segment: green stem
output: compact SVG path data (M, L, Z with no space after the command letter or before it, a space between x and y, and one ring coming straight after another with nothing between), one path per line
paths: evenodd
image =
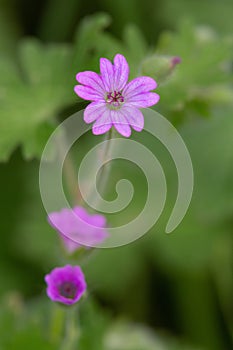
M58 304L53 303L52 306L50 329L50 340L52 344L56 346L59 350L76 350L77 348L78 340L80 332L78 328L77 319L77 308L75 305L70 307L57 305Z
M76 204L80 203L82 197L79 190L78 185L78 181L75 170L74 165L72 158L69 153L67 154L64 161L63 167L66 181L65 182L68 192L70 198L73 205L78 205ZM58 148L59 156L60 156L62 160L64 155L65 142L63 139L62 142L58 144Z
M72 159L68 154L64 162L64 171L66 179L66 182L69 194L70 194L71 200L73 205L76 205L80 203L82 197L78 188L78 181L77 177L75 173L74 165Z
M50 339L53 344L59 344L63 330L65 322L65 317L64 308L63 308L58 305L54 303L52 303L51 317L50 326Z
M104 193L108 180L111 167L109 163L104 164L109 157L111 150L111 141L115 132L112 128L105 136L104 142L106 141L103 147L101 154L97 156L97 160L98 164L103 164L100 170L99 179L97 186L100 193ZM78 188L78 180L75 171L73 162L71 157L67 154L64 164L64 173L65 175L67 188L73 204L76 205L84 205L84 201L82 197ZM94 198L94 193L95 193L94 189L96 184L90 184L89 190L88 188L87 193L87 201L93 204L93 206L96 206L98 200ZM60 151L62 155L62 150L60 150Z
M104 148L103 148L101 157L99 158L98 162L103 165L100 170L99 179L99 184L97 184L97 188L98 188L100 193L104 194L107 185L111 167L110 163L105 163L109 157L111 153L111 141L115 132L112 128L106 135L105 140ZM95 184L93 184L92 189L90 192L89 197L90 199L93 195L92 193L93 191L93 187L95 187ZM92 203L95 207L97 203L97 199L95 202L94 198L91 203Z
M75 316L76 316L77 308L74 306L70 307L68 307L66 311L66 319L65 332L65 336L63 342L62 342L60 350L76 350L78 345L78 340L80 332L77 326Z

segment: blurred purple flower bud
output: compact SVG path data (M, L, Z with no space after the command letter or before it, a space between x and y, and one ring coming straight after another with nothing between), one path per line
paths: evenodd
M84 275L80 267L76 266L67 265L63 267L57 267L53 269L50 273L45 276L45 280L47 284L47 294L50 299L55 302L59 302L66 305L71 305L77 302L82 296L85 292L87 287Z

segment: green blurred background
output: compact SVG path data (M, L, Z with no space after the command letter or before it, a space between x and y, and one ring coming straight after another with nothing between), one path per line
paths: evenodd
M45 296L44 274L62 262L57 234L48 225L40 197L38 181L39 160L46 141L58 123L73 113L85 107L86 103L78 99L73 92L76 72L84 70L98 70L99 57L111 58L118 52L124 54L130 64L132 76L142 72L158 78L161 100L155 109L164 115L178 128L190 152L194 167L195 183L193 198L189 211L180 226L170 235L164 234L165 226L175 200L177 188L177 177L175 167L163 146L144 132L140 134L133 133L133 139L142 142L155 153L163 166L168 181L168 197L165 211L157 224L146 236L134 243L124 247L93 252L81 262L89 285L89 297L81 306L81 324L83 330L79 350L93 350L208 349L212 350L231 349L233 332L233 246L232 242L233 220L233 127L232 107L233 103L233 38L232 27L233 5L231 0L175 0L120 0L116 1L96 0L85 2L78 0L45 0L38 2L26 0L0 0L0 183L1 203L0 286L0 350L18 349L44 349L58 349L57 343L48 339L47 325L51 303ZM110 199L115 197L114 183L122 177L130 179L135 187L135 198L127 210L117 215L109 215L110 225L116 225L129 220L140 212L146 199L146 178L137 167L124 161L113 163L108 195ZM158 68L161 56L181 56L182 62L164 77ZM89 133L83 140L84 151L93 145L93 136Z

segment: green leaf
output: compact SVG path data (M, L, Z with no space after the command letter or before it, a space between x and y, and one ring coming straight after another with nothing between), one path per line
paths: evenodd
M230 219L233 208L233 187L231 179L233 175L232 156L232 151L233 145L232 140L233 124L230 108L219 108L211 118L197 121L191 121L180 127L180 132L187 146L190 153L193 165L195 178L194 183L194 190L191 204L182 222L172 234L168 235L162 234L169 214L174 202L173 196L168 201L167 209L161 219L159 227L155 227L152 234L147 238L153 240L155 244L149 244L150 249L152 249L155 259L159 258L168 269L181 270L187 270L204 268L208 266L213 252L213 247L221 236L229 234L227 223ZM174 196L177 185L177 179L175 175L175 170L171 161L163 156L162 160L164 169L167 177L168 185ZM157 155L161 155L159 148L154 149Z
M0 325L0 331L1 335L0 342L0 348L3 350L30 350L33 343L33 349L38 350L44 349L47 350L54 350L57 348L51 344L46 334L46 318L48 307L48 302L41 301L33 303L32 307L24 304L19 295L15 293L7 296L4 301L1 302Z
M65 106L75 101L75 95L72 90L72 76L69 72L71 53L70 48L61 45L45 47L36 40L30 39L21 42L19 49L19 55L21 71L11 62L4 59L1 60L0 94L1 104L0 133L1 131L0 146L0 160L6 160L17 145L24 144L36 143L38 141L30 140L40 133L41 137L39 143L43 144L49 133L42 133L36 128L41 128L41 124L56 117L58 112ZM33 156L33 150L30 151L26 150L27 155Z
M74 59L73 61L77 72L81 70L92 70L99 71L99 57L108 57L111 59L115 53L122 51L122 45L120 41L116 39L104 30L109 26L111 20L108 14L103 13L99 13L92 16L85 17L81 24L78 28L76 33L74 45Z
M194 111L197 116L205 116L209 108L213 109L216 106L228 104L232 104L232 72L230 64L233 57L233 37L219 35L210 28L206 27L194 27L188 22L184 22L177 33L164 32L160 38L157 49L157 54L168 55L173 55L181 57L182 62L176 68L173 74L167 84L161 85L158 90L161 96L161 101L158 106L163 114L169 118L173 115L174 120L176 120L176 114L178 110L184 118L190 117ZM204 104L206 108L199 108ZM189 109L191 104L192 110Z
M79 346L80 350L105 350L103 341L107 326L109 325L110 319L109 315L103 310L101 310L99 306L89 297L88 299L81 304L79 309L80 313L79 315L80 321L80 331Z
M124 40L125 44L128 49L130 54L134 59L139 61L143 59L147 53L148 51L148 46L146 41L142 33L138 28L138 27L132 24L128 24L124 30L123 35Z
M73 105L79 99L72 90L75 83L75 76L78 71L89 70L99 71L99 57L107 57L112 58L118 52L122 53L129 57L132 68L131 72L138 71L138 66L145 49L145 44L135 27L129 27L125 33L125 44L115 38L105 30L110 22L110 17L102 12L93 16L86 17L78 28L73 46L62 44L43 44L36 39L30 38L21 41L17 53L18 67L14 62L0 56L0 99L1 103L0 122L0 160L6 161L17 146L21 145L26 159L41 155L43 146L53 129L56 117L68 106ZM137 35L139 39L140 50L134 50Z
M33 131L33 132L30 138L25 139L23 146L23 152L25 159L30 159L34 157L40 157L42 153L45 146L46 142L51 134L54 130L54 125L46 121L42 123Z

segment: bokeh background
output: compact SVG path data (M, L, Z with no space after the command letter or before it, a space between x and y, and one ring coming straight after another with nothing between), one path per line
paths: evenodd
M178 128L190 152L194 166L195 184L192 203L186 216L178 228L170 236L164 233L166 223L176 198L177 178L175 166L163 146L144 132L140 134L133 133L133 139L143 142L159 159L167 176L168 194L166 209L159 221L148 234L136 242L124 247L91 252L81 261L89 286L89 297L80 306L80 321L82 333L78 350L122 350L205 349L210 350L231 349L233 325L233 246L232 242L233 222L233 89L233 40L232 25L233 5L231 0L175 0L120 0L116 1L98 0L45 0L38 2L26 0L0 0L0 177L1 211L0 230L1 234L0 255L0 348L6 350L32 349L59 349L58 343L49 337L49 327L51 302L46 298L44 275L63 260L57 235L47 223L39 192L38 175L40 156L47 139L58 123L87 105L73 94L76 73L85 69L98 71L98 57L112 58L118 51L126 56L130 64L132 77L142 72L158 79L161 102L154 108L165 116ZM135 187L135 199L125 211L108 217L111 226L126 222L139 213L146 199L146 180L139 168L124 161L113 162L107 197L112 200L116 194L114 185L122 176L130 179ZM93 145L93 137L90 132L82 141L84 150ZM169 63L172 56L180 56L183 62L172 69Z

